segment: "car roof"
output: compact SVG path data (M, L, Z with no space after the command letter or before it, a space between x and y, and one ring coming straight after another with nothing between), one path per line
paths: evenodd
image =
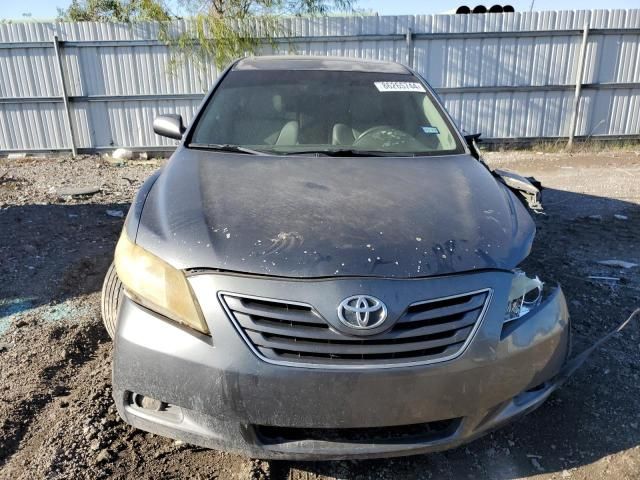
M400 64L393 62L369 60L341 57L284 55L282 56L269 56L249 57L241 59L234 65L233 70L317 70L350 71L409 74L410 72L407 68Z

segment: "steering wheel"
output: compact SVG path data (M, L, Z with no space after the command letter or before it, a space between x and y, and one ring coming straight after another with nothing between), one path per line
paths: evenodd
M352 146L368 149L391 148L395 146L400 146L414 148L419 144L415 138L403 131L393 127L392 126L375 126L368 129L359 135L357 139L353 142Z

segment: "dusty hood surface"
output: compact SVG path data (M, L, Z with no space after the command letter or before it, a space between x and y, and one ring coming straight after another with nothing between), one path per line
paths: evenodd
M281 157L259 156L180 149L154 184L143 208L136 242L178 268L213 268L231 271L291 277L374 276L409 278L491 268L511 269L528 255L535 231L532 219L522 204L479 163L467 155L441 157L401 158L378 157L370 158L291 156Z

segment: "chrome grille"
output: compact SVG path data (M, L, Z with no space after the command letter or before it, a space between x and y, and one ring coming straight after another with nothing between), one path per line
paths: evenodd
M247 342L260 357L269 362L304 366L377 367L444 361L459 355L468 342L479 323L489 299L490 289L411 304L388 331L367 337L346 335L334 329L312 306L298 303L258 298L222 292L220 297L231 319Z

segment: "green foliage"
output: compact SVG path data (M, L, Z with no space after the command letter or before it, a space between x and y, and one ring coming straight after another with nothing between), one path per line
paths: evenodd
M235 17L241 19L249 15L256 16L268 15L272 16L293 15L325 15L337 11L352 11L354 0L184 0L187 5L196 6L201 11L205 12L211 15Z
M189 58L204 67L212 63L220 70L236 58L249 54L254 54L263 42L269 43L272 47L277 48L275 38L288 35L279 19L285 16L312 15L325 15L335 12L351 12L356 0L182 0L191 17L186 31L178 35L168 35L168 28L163 28L161 38L176 49L173 60L176 64Z
M105 22L122 22L145 21L169 21L171 17L168 11L160 0L72 0L71 5L66 9L58 9L58 20L76 22L82 21Z
M162 26L160 38L173 48L171 63L172 68L189 59L204 70L213 63L218 69L222 69L236 58L255 53L263 40L275 46L274 38L285 34L283 27L275 16L267 15L253 16L249 15L240 19L202 14L198 14L187 22L185 31L179 34L170 34L166 24Z
M190 59L203 68L207 68L213 63L218 69L222 69L237 57L255 53L264 41L276 47L275 37L287 35L280 20L283 16L312 15L325 15L335 12L352 12L355 0L176 0L188 19L182 32L176 34L170 21L179 18L170 13L165 0L74 0L66 10L59 10L59 20L66 21L123 22L148 21L160 21L160 40L173 47L172 66Z

